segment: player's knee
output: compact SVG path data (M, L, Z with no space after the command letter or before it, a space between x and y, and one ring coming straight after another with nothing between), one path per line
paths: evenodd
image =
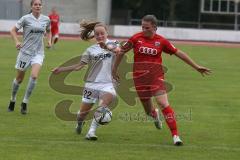
M16 82L19 84L21 84L23 80L23 78L16 78Z
M157 102L160 108L163 109L169 106L169 103L166 101L162 102Z
M33 80L37 80L38 77L35 75L31 75L31 77Z
M91 110L86 110L88 111L84 111L78 112L78 114L77 119L79 120L83 120L81 121L85 120L86 117L90 111Z
M24 78L24 76L17 76L16 78L16 82L19 84L21 84Z

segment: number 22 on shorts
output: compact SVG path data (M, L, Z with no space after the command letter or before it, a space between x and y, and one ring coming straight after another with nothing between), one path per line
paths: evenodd
M92 92L88 90L85 89L84 92L83 96L85 97L83 98L90 99L93 97L89 97L92 95Z

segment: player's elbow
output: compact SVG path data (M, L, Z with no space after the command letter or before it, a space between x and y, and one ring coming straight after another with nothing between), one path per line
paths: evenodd
M178 50L174 55L180 58L186 57L184 56L186 55L183 51L179 50Z
M13 35L14 33L14 29L13 27L10 31L10 34Z
M73 71L78 71L82 68L79 67L77 67L73 69L75 70Z
M10 34L13 36L17 34L18 29L15 27L14 27L10 30Z
M82 69L84 67L81 65L79 65L75 67L74 71L78 71Z

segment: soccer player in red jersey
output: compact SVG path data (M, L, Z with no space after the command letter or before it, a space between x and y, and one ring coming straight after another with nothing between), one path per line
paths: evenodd
M49 16L49 17L51 21L51 25L52 41L52 45L56 44L59 38L59 31L60 17L58 13L57 12L56 7L54 7L53 6L52 11Z
M132 49L134 53L133 78L136 90L139 97L146 113L148 115L154 118L154 121L156 128L161 129L162 125L161 119L160 121L158 109L154 107L151 98L155 96L157 103L160 107L164 116L166 122L171 132L173 139L174 145L179 146L183 144L182 140L180 139L177 127L174 111L170 105L168 101L167 88L164 82L164 73L162 65L162 58L161 56L163 52L172 55L174 55L188 64L203 75L207 75L211 73L210 69L204 67L199 65L192 60L187 54L180 50L176 48L166 39L160 35L156 34L157 26L157 18L153 15L145 15L142 20L142 32L138 33L134 35L123 45L121 49L123 53L125 53ZM124 54L119 54L116 59L113 69L113 78L118 79L117 73L117 69Z

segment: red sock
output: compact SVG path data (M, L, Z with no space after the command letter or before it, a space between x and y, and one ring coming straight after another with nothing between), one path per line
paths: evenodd
M169 106L165 108L162 110L162 112L163 114L166 122L172 134L172 136L177 135L178 135L177 125L176 122L175 115L173 109Z

